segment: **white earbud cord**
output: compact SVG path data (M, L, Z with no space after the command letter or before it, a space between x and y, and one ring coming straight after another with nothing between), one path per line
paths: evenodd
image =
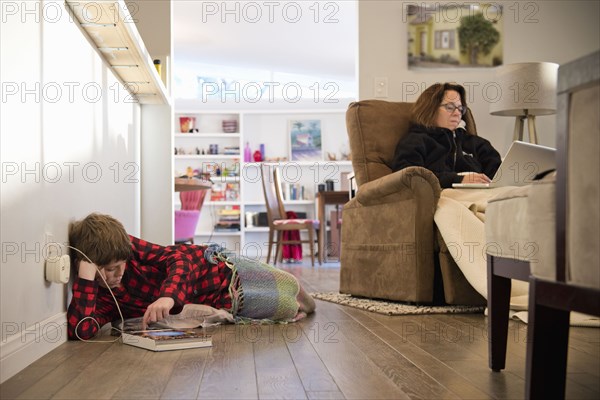
M111 295L114 301L120 316L121 320L121 328L125 327L124 326L124 318L120 308L117 300L113 292L109 286L105 278L96 264L85 254L80 250L71 246L67 245L65 246L76 251L86 258L89 263L95 266L101 278L105 284ZM91 319L97 326L99 331L101 330L101 326L95 318L90 316L88 316L81 319L78 323L75 328L75 334L78 339L85 342L96 343L113 343L119 340L121 338L119 337L113 340L89 340L83 339L78 335L77 331L81 323L86 320ZM113 327L110 329L114 329L121 333L124 331Z

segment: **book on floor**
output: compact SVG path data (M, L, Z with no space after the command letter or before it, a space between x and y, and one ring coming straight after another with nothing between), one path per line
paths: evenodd
M162 351L186 349L208 347L212 347L212 337L199 330L186 330L164 329L152 330L125 332L122 333L122 340L124 344L142 348L153 351Z

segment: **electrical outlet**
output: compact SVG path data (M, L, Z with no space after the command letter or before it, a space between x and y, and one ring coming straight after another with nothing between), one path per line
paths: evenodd
M45 266L45 277L47 281L66 284L69 280L70 276L70 257L66 254L61 256L49 257L46 259Z
M58 248L58 243L57 245L54 241L54 237L53 233L46 231L44 234L44 257L45 259L54 258L58 257L58 256L60 252Z
M374 97L377 98L388 98L388 78L386 77L376 77L374 80L374 92L375 90Z
M44 232L44 237L45 245L44 243L45 275L45 279L51 282L66 284L69 280L70 274L70 258L67 254L63 254L61 245L55 242L53 233L48 231Z

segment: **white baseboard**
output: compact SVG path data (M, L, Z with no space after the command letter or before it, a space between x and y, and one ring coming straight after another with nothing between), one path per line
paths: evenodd
M63 312L30 326L25 328L16 324L12 325L3 321L3 334L9 335L0 345L0 384L19 372L38 359L67 341L67 325L66 312ZM12 331L16 332L11 335Z

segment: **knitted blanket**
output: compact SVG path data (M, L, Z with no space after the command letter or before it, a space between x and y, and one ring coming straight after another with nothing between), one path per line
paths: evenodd
M284 271L262 262L226 252L224 248L217 245L211 245L207 250L205 256L209 262L213 262L217 259L225 262L233 271L232 283L229 289L232 300L232 313L237 323L258 322L286 322L292 320L298 312L299 306L296 298L300 290L298 282L294 276Z

